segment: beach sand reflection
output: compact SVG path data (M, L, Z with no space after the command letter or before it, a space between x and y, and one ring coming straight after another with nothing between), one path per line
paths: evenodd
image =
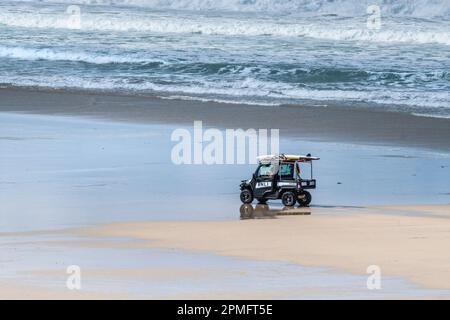
M240 217L241 220L254 219L273 219L278 216L295 215L311 215L311 211L309 207L271 207L266 204L258 204L254 206L250 204L242 204L239 209Z

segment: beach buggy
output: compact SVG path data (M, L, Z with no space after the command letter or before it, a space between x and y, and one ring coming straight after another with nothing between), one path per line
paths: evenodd
M316 188L316 181L313 177L313 161L321 159L309 154L305 156L293 155L283 155L270 155L258 157L258 166L251 179L242 181L240 185L241 192L240 197L241 201L245 204L251 204L255 198L260 203L264 204L269 200L281 199L284 206L291 207L297 203L301 206L308 206L311 202L312 198L311 194L307 190ZM309 177L304 179L305 172L303 172L305 164L310 167L308 171Z

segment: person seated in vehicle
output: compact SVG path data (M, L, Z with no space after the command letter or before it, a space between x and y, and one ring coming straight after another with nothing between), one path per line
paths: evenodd
M294 163L282 163L280 166L280 174L281 180L294 180Z

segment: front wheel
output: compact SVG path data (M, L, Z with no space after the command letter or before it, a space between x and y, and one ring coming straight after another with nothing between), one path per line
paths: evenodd
M244 189L246 190L242 190L240 196L241 202L245 204L249 204L253 202L253 193L248 189Z
M282 201L283 205L287 207L291 207L295 205L296 201L296 197L294 193L295 192L287 191L282 195Z
M312 198L311 194L307 191L303 191L303 198L298 200L300 205L305 207L309 206L312 200Z

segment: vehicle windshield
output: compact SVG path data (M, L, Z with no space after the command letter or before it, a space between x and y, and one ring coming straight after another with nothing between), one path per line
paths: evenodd
M261 165L258 170L257 175L258 178L272 178L277 172L279 175L279 179L284 180L294 180L297 178L310 179L310 170L303 164L291 162L283 162L278 166L273 164Z

